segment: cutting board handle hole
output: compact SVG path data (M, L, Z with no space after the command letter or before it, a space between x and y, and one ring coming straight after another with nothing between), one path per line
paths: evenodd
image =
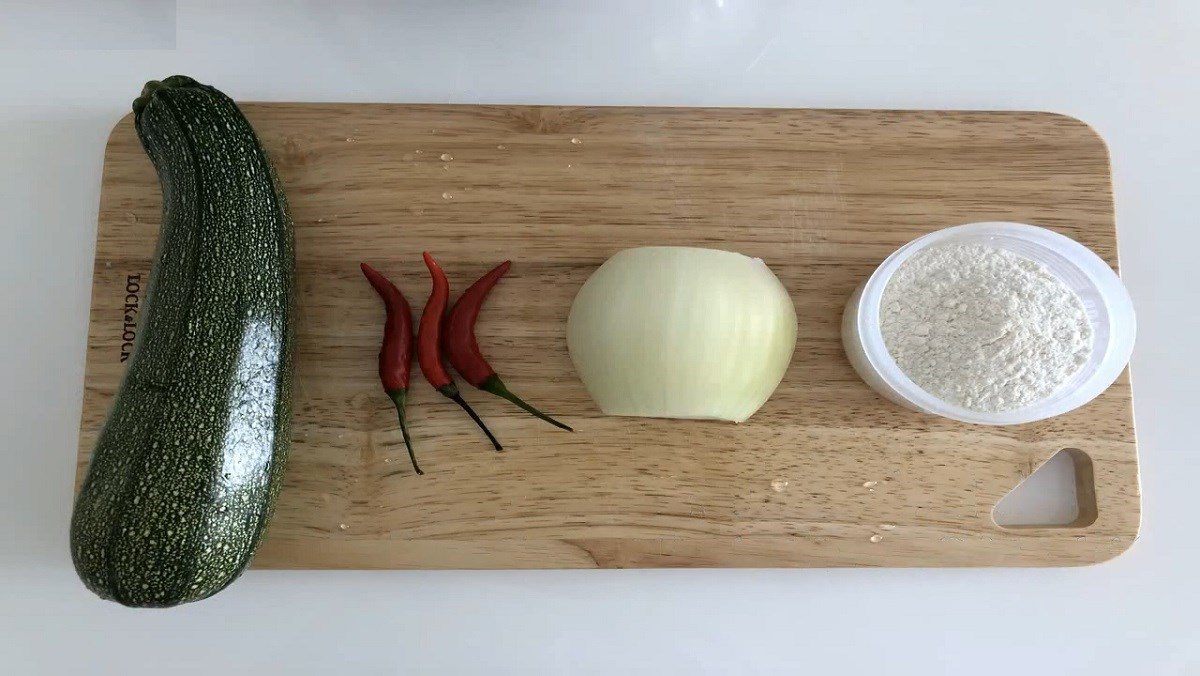
M999 501L992 512L993 520L998 526L1009 529L1034 528L1084 528L1093 524L1098 516L1092 458L1079 449L1069 448L1060 450L1039 466Z

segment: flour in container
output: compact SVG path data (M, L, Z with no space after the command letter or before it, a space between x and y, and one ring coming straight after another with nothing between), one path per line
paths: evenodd
M1018 409L1047 398L1081 369L1092 353L1093 330L1080 297L1039 263L1003 249L977 244L943 244L917 254L903 264L885 288L881 304L881 329L886 347L901 370L921 388L941 399L975 411L996 412Z

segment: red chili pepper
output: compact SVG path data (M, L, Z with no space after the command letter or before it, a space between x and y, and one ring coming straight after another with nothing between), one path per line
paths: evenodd
M361 263L360 268L364 275L384 302L387 315L383 340L379 354L379 375L384 389L396 406L402 435L416 474L423 474L417 463L406 424L405 410L406 398L410 377L413 342L412 320L410 306L398 288L378 272L365 263Z
M511 267L511 261L505 261L480 278L459 297L449 314L442 340L443 348L451 364L468 382L478 388L504 398L537 417L557 427L569 431L573 429L538 410L510 392L494 370L484 358L478 345L475 333L475 325L482 306L494 286Z
M426 251L422 256L432 276L432 290L422 314L418 332L418 362L426 380L442 394L459 404L478 425L492 443L498 452L504 449L476 413L462 398L457 387L442 363L440 349L442 326L449 298L449 284L446 275L430 254Z

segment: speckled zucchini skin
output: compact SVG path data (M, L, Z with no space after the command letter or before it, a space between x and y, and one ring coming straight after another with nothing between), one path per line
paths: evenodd
M102 597L130 606L165 607L202 599L224 589L247 567L270 516L281 482L289 441L294 333L293 281L294 259L292 224L277 180L252 128L231 99L215 89L180 75L148 84L134 106L137 132L160 177L164 207L162 228L151 276L146 309L129 368L96 447L71 520L71 550L75 568L87 587Z

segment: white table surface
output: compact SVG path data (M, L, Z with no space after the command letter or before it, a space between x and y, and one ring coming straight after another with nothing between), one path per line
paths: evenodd
M107 2L0 0L0 368L0 673L398 673L501 674L704 673L1200 674L1200 626L1195 615L1199 535L1194 530L1200 388L1197 274L1200 127L1197 123L1200 5L1194 2L765 2L706 0L671 2L268 2L124 0ZM1112 153L1122 272L1139 312L1140 334L1133 365L1144 496L1142 536L1129 552L1107 564L1078 569L682 570L443 572L250 572L227 591L205 602L166 611L135 611L96 599L79 584L69 562L66 536L74 469L102 150L106 136L146 79L184 72L244 100L720 105L1053 110L1089 121L1107 140Z

